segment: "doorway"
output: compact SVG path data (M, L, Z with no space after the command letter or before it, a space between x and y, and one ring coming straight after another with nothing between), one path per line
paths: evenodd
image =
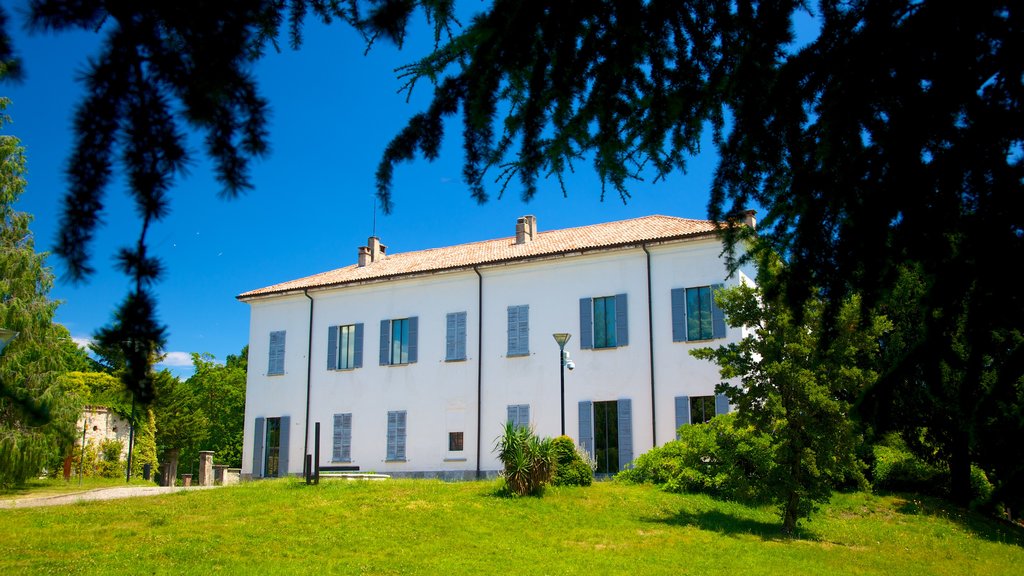
M617 401L593 402L594 420L594 455L597 462L596 474L614 474L619 471L618 416Z
M265 450L264 477L279 477L280 451L281 418L266 418Z

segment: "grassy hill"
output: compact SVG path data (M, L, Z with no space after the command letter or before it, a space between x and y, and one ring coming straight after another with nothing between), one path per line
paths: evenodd
M499 494L497 482L448 483L420 480L361 482L331 480L314 487L293 479L259 482L212 490L47 508L0 510L0 574L198 574L211 572L281 574L745 574L943 574L1000 575L1019 574L1024 563L1024 529L956 509L939 500L840 493L790 540L780 538L775 510L716 501L705 496L668 494L651 487L602 482L588 488L549 488L544 498L508 498Z

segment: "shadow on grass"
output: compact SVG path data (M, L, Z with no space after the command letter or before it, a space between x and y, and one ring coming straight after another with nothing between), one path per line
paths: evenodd
M781 522L767 522L746 518L716 510L704 510L693 512L682 510L673 515L660 518L645 518L644 521L655 523L662 523L674 526L682 526L693 527L730 536L750 535L758 537L766 541L784 541L795 539L814 541L821 540L817 535L799 526L792 538L788 538L781 532Z
M895 498L895 511L901 514L913 516L923 515L944 519L957 524L976 537L993 542L1008 544L1024 547L1024 527L1016 523L983 513L971 511L941 498L911 493L897 492L879 492L878 494Z

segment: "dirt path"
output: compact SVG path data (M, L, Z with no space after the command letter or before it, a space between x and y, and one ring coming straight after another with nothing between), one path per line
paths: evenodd
M0 508L21 508L72 504L77 502L125 498L157 495L183 491L202 490L221 487L219 486L165 487L154 486L127 486L121 487L103 488L52 495L15 497L15 498L0 497Z

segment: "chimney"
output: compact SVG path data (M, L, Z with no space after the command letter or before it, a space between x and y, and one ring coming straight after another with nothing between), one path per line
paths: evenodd
M367 246L361 246L358 250L358 267L364 267L373 262L384 259L386 246L382 245L377 237L368 238Z
M745 225L753 230L756 230L756 217L755 219L756 211L754 210L747 210L744 214L743 222Z
M536 217L532 215L527 215L517 219L516 232L516 244L524 244L533 241L536 231Z
M382 244L380 242L379 238L375 237L370 237L368 240L368 246L370 254L370 261L375 262L384 259L386 247Z

